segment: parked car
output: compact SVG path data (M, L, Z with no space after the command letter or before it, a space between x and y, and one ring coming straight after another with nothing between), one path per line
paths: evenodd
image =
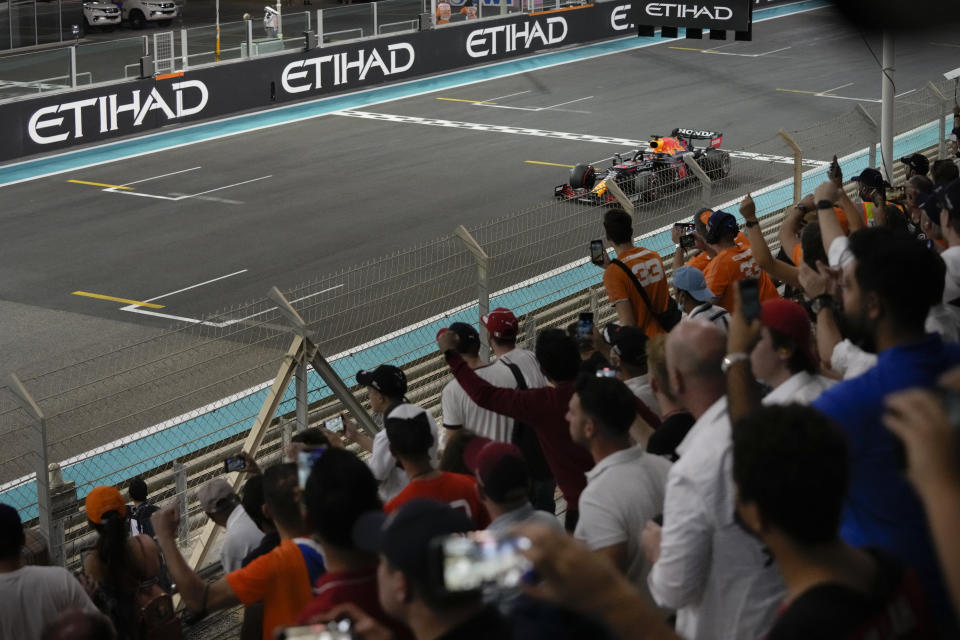
M111 31L122 22L122 16L120 8L115 3L98 0L93 0L83 3L83 13L87 30L102 29L105 31Z

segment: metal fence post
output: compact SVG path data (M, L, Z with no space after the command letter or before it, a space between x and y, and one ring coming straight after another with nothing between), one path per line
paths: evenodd
M634 219L634 216L636 207L627 195L623 191L617 183L612 178L608 178L603 182L609 192L613 195L624 210Z
M535 345L537 333L537 325L535 313L530 312L525 317L524 327L525 341L525 347L531 351Z
M187 485L186 466L179 461L174 461L173 467L175 482L175 488L177 507L180 516L180 520L177 537L179 546L186 545L189 533L189 527Z
M938 159L944 159L946 156L946 125L945 121L947 114L947 99L932 82L928 81L926 86L937 99L939 103L938 116Z
M477 280L479 316L483 316L489 312L489 283L488 279L489 257L483 249L464 226L460 225L455 231L455 235L457 235L473 255L477 266ZM480 323L481 344L480 355L481 360L488 361L490 353L488 343L489 338L486 328Z
M189 57L188 52L188 36L187 29L181 29L180 32L181 54L182 62L182 70L187 70L189 65L188 61Z
M297 365L295 382L296 386L296 431L301 431L305 429L309 426L308 421L308 364L306 358L301 358Z
M862 105L856 104L855 109L864 119L874 132L874 138L869 147L869 165L872 169L876 167L876 158L877 152L876 148L879 141L880 131L880 127L870 114L864 109Z
M693 157L693 153L689 152L682 155L686 165L696 176L702 185L702 197L704 206L709 206L712 198L712 180Z
M251 18L246 21L246 57L251 59L254 55L253 50L253 22Z
M372 437L380 430L373 419L362 405L353 395L340 377L322 355L312 341L312 333L307 327L302 318L277 288L273 286L266 296L278 305L278 310L290 324L303 343L303 353L302 358L312 364L313 368L350 413L357 421L360 427Z
M77 87L77 72L76 45L71 45L69 48L69 54L70 85L73 89Z
M378 2L375 1L371 3L372 11L373 33L374 36L379 35L378 16Z
M50 543L52 553L54 540L51 513L48 456L46 436L46 422L45 415L16 375L11 373L9 377L11 391L17 396L18 401L22 408L36 423L34 443L34 448L37 458L35 471L36 477L38 514L39 524L40 529Z
M63 519L57 519L53 524L52 533L52 537L49 541L49 550L51 562L57 566L66 566L67 559L65 545L65 525Z
M784 129L780 129L778 133L793 151L793 168L794 172L793 191L793 202L796 203L802 199L802 150L796 142Z
M323 9L318 9L316 12L317 18L316 23L317 21L316 29L318 41L318 46L322 47L324 43L323 30L324 30L323 15Z
M289 421L285 421L281 428L281 454L287 450L288 445L292 442L293 432L292 423Z
M142 37L143 51L143 55L145 56L150 54L149 45L149 37L145 35Z
M309 11L304 11L305 16L306 20L306 31L310 31L311 29L311 16Z

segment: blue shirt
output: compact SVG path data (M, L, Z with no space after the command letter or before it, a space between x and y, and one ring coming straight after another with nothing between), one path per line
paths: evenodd
M944 343L938 335L930 334L923 342L890 348L879 354L877 365L860 376L840 383L824 392L812 405L834 419L846 436L850 452L850 472L848 496L841 523L841 537L856 547L873 546L887 550L918 573L935 617L949 616L950 606L923 508L916 493L903 476L903 444L880 422L884 411L883 399L890 393L914 387L932 388L941 374L960 364L960 344Z

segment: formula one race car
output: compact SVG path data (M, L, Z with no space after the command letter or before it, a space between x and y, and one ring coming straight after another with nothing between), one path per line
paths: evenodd
M723 134L719 132L675 128L669 137L653 136L647 149L639 149L623 154L615 154L611 167L599 170L589 164L578 164L571 170L569 183L555 187L555 196L561 199L575 198L579 201L595 204L615 202L615 198L605 185L605 179L612 178L628 197L639 203L653 201L665 194L670 186L696 179L695 175L684 161L684 155L690 153L707 175L715 181L729 176L731 163L729 154L719 149ZM698 145L702 140L707 143Z

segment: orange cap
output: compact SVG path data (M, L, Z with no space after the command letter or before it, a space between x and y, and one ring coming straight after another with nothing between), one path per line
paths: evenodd
M126 516L126 505L120 492L113 486L97 486L86 496L85 507L88 519L95 524L100 524L105 513L112 511L116 511L122 516Z

